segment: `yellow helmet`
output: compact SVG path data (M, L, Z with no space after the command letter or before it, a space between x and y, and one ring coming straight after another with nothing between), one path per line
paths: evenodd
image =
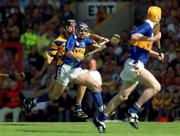
M161 8L156 6L150 6L147 13L147 19L148 19L155 22L159 22L161 18Z

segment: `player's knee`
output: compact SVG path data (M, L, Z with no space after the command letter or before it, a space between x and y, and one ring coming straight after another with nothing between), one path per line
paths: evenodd
M154 83L153 89L155 94L156 94L161 91L161 86L159 82L158 81L155 85Z

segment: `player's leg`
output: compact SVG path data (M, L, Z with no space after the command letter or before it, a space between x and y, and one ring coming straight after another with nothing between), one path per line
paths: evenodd
M48 93L52 91L55 84L55 80L52 80L52 81L48 87L47 88L36 91L34 91L32 98L27 98L23 97L25 96L21 97L22 104L26 112L29 113L33 107L34 107L38 104L37 103L45 101L46 101L50 100L48 98Z
M109 115L124 101L128 99L128 97L131 93L136 87L138 83L136 82L126 82L124 81L118 94L114 96L108 104L106 108L103 113L99 113L98 117L95 120L94 118L94 123L98 129L100 133L101 130L100 127L103 123L104 125L105 120L107 120Z
M53 80L49 83L51 84L47 86L47 88L39 90L34 91L32 98L35 98L42 95L42 94L52 91L53 88L55 83L55 80Z
M130 117L136 115L137 117L137 113L141 111L140 110L144 103L145 103L155 95L161 90L161 86L159 82L157 80L148 70L144 69L142 69L140 74L139 76L139 80L142 84L146 86L146 88L136 103L129 109L128 114ZM137 123L135 123L131 122L133 127L138 128L138 127Z
M88 87L80 85L78 86L78 90L76 94L76 103L74 111L74 115L81 118L86 118L89 116L83 112L82 107L82 100L84 96L86 88Z
M36 97L38 98L32 99L25 99L24 103L23 104L25 108L25 110L27 113L31 112L31 111L38 103L45 102L51 100L57 100L62 94L66 88L67 87L63 85L56 81L55 81L52 91L48 92L45 93L40 96Z
M129 95L133 92L136 87L138 83L136 82L128 82L124 81L122 85L118 94L114 96L108 104L107 107L104 112L105 115L109 116L117 107L118 106L123 102L127 100Z
M146 86L146 89L145 90L140 97L137 102L138 106L140 106L140 107L146 102L154 96L161 90L161 86L159 82L157 80L152 74L152 73L145 69L143 70L142 71L139 78L140 78L141 83Z
M66 88L69 82L69 78L67 74L66 73L66 67L62 67L64 66L60 67L59 67L56 74L57 74L55 81L53 82L52 91L48 92L47 92L33 100L33 101L35 104L46 101L51 100L57 100L62 94Z
M87 86L92 92L93 97L98 106L99 111L103 112L102 111L104 110L104 106L101 94L100 86L92 79L88 72L82 72L72 81L75 83L82 85Z
M46 92L40 96L32 100L33 99L26 99L26 100L23 104L25 108L26 112L31 112L32 108L36 106L37 104L38 103L47 101L51 100L55 100L59 98L66 88L67 84L68 86L69 80L69 79L65 72L65 69L60 67L58 69L56 78L53 84L52 91L48 92Z

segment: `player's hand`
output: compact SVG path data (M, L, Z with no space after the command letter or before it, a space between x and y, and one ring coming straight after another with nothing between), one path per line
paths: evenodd
M164 53L160 53L160 55L158 57L159 60L162 61L164 60L164 55L165 57Z
M84 56L76 56L76 60L79 62L83 61L84 60Z
M161 32L160 32L153 37L153 41L156 41L161 39Z
M97 43L93 43L93 46L96 48L100 48L101 46Z
M107 44L110 40L107 38L103 37L103 39L102 40L106 42Z

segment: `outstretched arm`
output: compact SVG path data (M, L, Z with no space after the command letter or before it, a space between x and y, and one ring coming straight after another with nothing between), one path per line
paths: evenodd
M99 40L107 42L105 43L109 42L109 39L105 37L101 36L97 34L90 34L90 37L94 40Z
M144 36L143 35L139 33L135 33L131 35L131 40L140 41L150 41L154 42L155 41L160 40L161 36L161 35L160 31L159 33L152 37L148 37Z
M162 61L164 60L164 53L161 53L161 57L159 54L160 53L155 51L151 50L149 52L151 56L155 57Z

